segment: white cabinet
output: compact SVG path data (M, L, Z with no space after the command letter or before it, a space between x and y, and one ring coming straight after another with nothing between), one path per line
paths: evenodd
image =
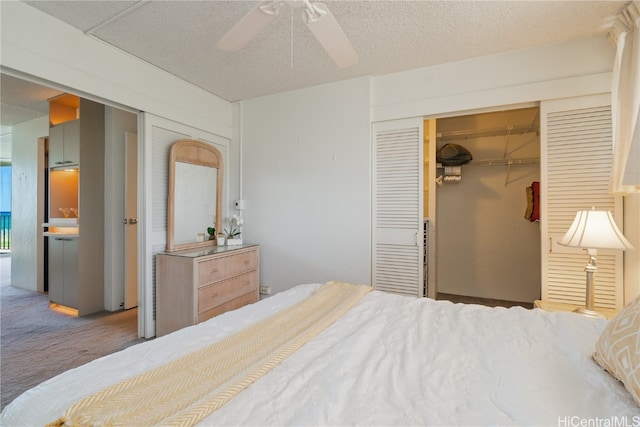
M50 236L48 248L49 254L49 298L50 302L73 308L78 308L78 238L72 237L58 237Z
M49 217L44 225L49 245L49 289L51 302L76 309L78 316L84 316L104 310L104 270L105 176L105 106L89 100L66 96L52 104L54 112L69 111L72 118L65 116L50 120L49 149ZM72 106L61 105L63 100Z
M80 120L74 120L68 122L62 123L52 127L49 130L49 167L52 168L75 165L79 165L80 155Z

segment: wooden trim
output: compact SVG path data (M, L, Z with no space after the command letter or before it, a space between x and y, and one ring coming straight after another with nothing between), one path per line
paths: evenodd
M216 188L216 209L215 222L216 230L221 230L222 197L224 174L223 157L219 150L211 145L201 141L189 139L183 139L175 142L170 149L169 164L169 180L167 204L167 252L188 249L207 247L216 245L216 240L210 240L202 242L194 242L179 244L174 244L174 220L175 214L174 210L175 194L175 166L176 162L188 163L217 169Z

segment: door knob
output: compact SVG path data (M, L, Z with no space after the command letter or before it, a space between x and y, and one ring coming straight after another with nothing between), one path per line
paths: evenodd
M130 218L129 220L129 224L137 224L137 222L138 222L136 218Z

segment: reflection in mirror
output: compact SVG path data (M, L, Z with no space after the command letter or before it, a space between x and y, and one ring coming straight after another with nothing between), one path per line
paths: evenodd
M171 252L177 250L212 246L216 244L216 239L208 240L207 228L215 224L216 230L221 231L221 220L223 177L223 165L221 153L212 145L196 140L184 139L175 142L170 151L169 168L169 181L167 215L167 251Z
M208 240L207 228L214 225L215 217L217 168L213 168L181 162L176 162L175 169L175 196L174 207L175 211L174 222L174 244L183 244L198 241L198 236Z

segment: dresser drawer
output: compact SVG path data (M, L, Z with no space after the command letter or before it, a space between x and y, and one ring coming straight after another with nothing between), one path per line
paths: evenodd
M220 305L198 314L197 322L202 322L218 315L224 313L228 311L237 309L246 305L254 303L258 301L259 299L257 292L252 292L247 294L246 294Z
M223 304L235 298L253 291L257 294L257 275L254 271L222 281L201 287L198 291L198 314Z
M198 285L203 285L224 279L257 269L257 251L254 250L228 257L222 257L198 262Z

